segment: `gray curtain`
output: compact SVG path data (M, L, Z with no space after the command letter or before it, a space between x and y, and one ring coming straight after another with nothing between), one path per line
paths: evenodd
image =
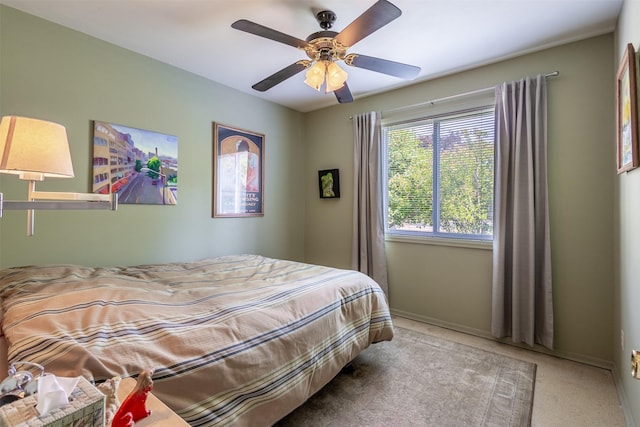
M383 148L381 138L381 118L379 112L372 112L353 116L354 147L354 205L352 251L352 268L366 274L375 280L388 296L387 272L384 239L383 184L384 171L383 164Z
M492 334L499 338L510 336L515 343L540 344L553 349L553 317L550 233L548 213L547 176L547 113L546 80L542 74L534 78L526 78L516 82L504 83L496 87L496 138L493 267L492 324Z

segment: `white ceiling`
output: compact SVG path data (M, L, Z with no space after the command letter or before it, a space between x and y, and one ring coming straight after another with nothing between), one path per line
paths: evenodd
M314 16L318 10L333 10L338 17L331 30L339 32L371 6L376 0L27 0L0 0L4 4L186 70L247 93L305 112L337 103L334 95L315 91L304 84L304 71L264 92L255 91L250 86L298 60L307 58L304 52L293 47L233 29L230 24L242 17L301 39L321 29ZM339 63L349 73L348 84L355 99L361 97L549 47L613 31L623 0L390 0L404 12L400 17L354 45L347 51L420 66L423 71L411 82Z

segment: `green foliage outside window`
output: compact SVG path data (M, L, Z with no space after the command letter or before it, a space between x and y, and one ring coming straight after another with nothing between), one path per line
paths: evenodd
M388 133L388 204L387 217L389 228L402 228L413 227L419 229L431 229L433 225L432 220L433 178L433 145L427 142L423 142L413 131L405 129L399 129Z

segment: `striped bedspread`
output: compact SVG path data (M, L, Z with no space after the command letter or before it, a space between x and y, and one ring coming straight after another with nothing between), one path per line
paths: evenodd
M361 273L252 255L233 255L191 262L124 267L93 268L70 265L17 267L0 271L0 290L2 330L8 345L8 360L37 362L45 366L46 371L61 376L87 376L99 381L116 376L137 376L143 369L154 368L154 394L193 426L235 425L242 426L264 426L272 424L293 410L332 379L341 368L372 343L392 339L393 329L385 296L376 283Z

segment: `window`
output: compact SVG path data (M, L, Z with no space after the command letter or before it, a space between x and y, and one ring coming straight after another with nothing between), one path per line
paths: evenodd
M494 107L485 101L484 105L452 111L428 114L409 119L383 122L383 136L386 149L386 234L391 235L401 235L482 240L491 240L493 231L494 134Z

